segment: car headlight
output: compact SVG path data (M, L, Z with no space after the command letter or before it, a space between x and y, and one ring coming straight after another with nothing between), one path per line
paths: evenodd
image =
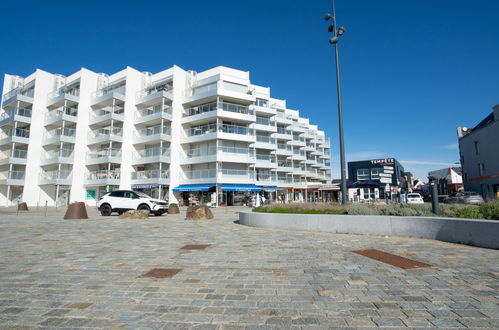
M156 201L150 200L150 202L154 204L159 205L160 203Z

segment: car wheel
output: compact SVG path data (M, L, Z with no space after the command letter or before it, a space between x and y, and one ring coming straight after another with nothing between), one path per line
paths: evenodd
M148 205L144 204L143 204L139 206L138 209L139 210L145 210L150 211L150 209Z
M110 216L112 212L112 209L110 205L108 204L103 204L100 208L101 215L104 216Z

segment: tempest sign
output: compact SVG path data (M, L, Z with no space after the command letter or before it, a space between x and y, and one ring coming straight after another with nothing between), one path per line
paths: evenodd
M394 158L386 158L384 159L379 159L371 160L371 163L374 164L394 164Z

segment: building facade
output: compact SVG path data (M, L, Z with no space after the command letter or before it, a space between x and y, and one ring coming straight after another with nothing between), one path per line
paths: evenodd
M437 185L439 195L449 195L453 193L463 189L462 172L461 167L454 167L450 168L446 168L432 171L428 172L428 177L433 177L438 180Z
M481 194L484 199L489 200L499 197L499 104L493 107L493 112L473 128L457 127L461 166L462 166L464 187L466 191L473 191Z
M174 67L155 74L141 72L129 67L111 76L83 69L67 77L38 70L26 78L5 74L0 118L0 205L5 206L24 201L31 205L64 205L78 200L93 205L105 192L115 189L138 189L158 198L168 198L171 203L188 198L197 198L199 203L226 204L241 204L248 200L249 192L258 191L268 193L270 198L303 199L309 185L316 187L330 180L330 142L322 131L313 125L296 110L288 109L285 101L270 97L270 88L251 84L249 73L225 67L218 67L199 73Z
M407 188L406 173L402 165L394 158L384 158L382 159L377 159L348 162L348 167L349 189L348 188L349 199L353 201L372 200L391 198L400 193L403 188L407 193Z

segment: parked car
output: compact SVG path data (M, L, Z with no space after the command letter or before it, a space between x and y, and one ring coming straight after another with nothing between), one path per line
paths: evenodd
M460 191L455 193L444 199L444 203L454 203L467 204L480 205L485 203L483 199L480 195L475 192L464 191Z
M407 194L407 203L410 204L423 204L424 202L423 197L418 193L411 193Z
M168 211L168 203L164 200L155 199L142 192L137 192L129 190L118 190L109 192L100 198L98 205L99 210L103 216L109 216L113 212L121 214L129 210L147 210L157 216L160 216Z

